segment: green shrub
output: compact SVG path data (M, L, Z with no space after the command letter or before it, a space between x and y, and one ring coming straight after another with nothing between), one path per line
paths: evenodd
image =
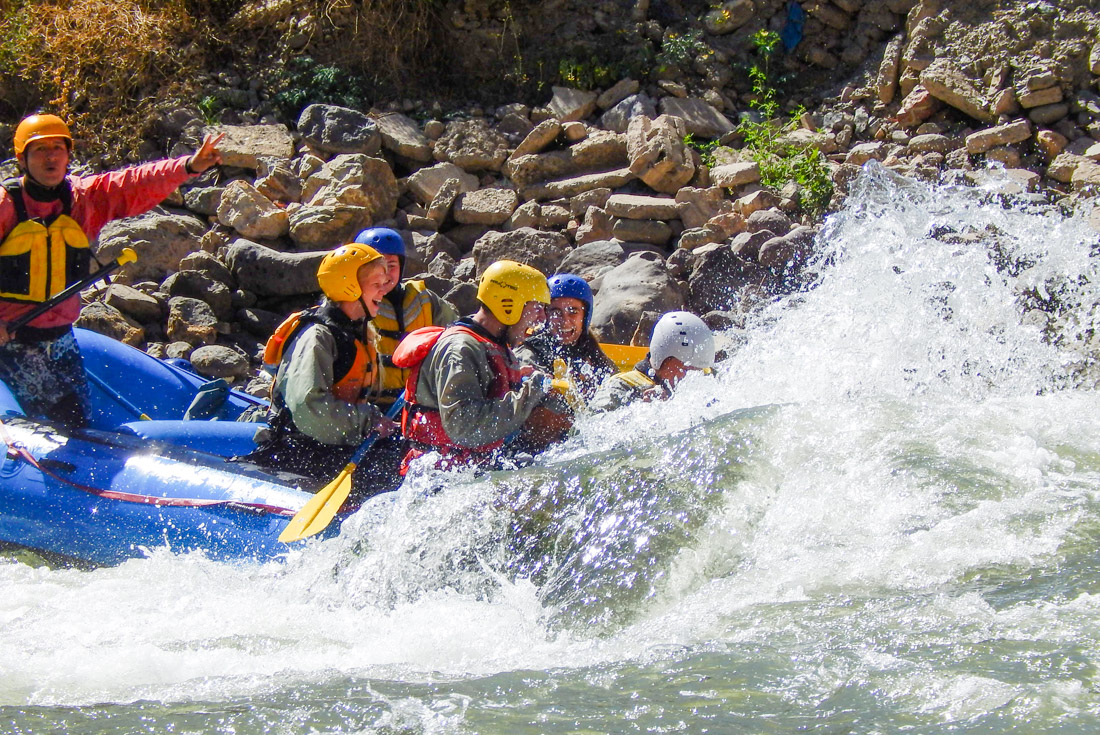
M292 59L285 68L277 72L273 85L277 90L273 98L276 105L288 119L296 119L303 108L313 103L330 104L356 109L365 106L366 95L360 80L336 66L317 64L313 58L306 56Z
M749 70L752 87L752 98L749 103L757 115L741 120L738 128L749 154L759 165L762 185L772 189L781 189L788 181L795 181L800 187L798 202L800 207L813 217L823 211L832 197L833 186L822 154L813 145L793 149L783 145L783 135L797 129L803 110L797 109L787 118L778 117L779 104L770 62L779 40L778 34L761 29L752 37L760 61Z

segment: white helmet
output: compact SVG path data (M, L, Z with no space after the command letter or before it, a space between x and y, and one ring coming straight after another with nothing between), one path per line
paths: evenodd
M708 369L713 367L715 358L715 344L712 332L698 316L685 311L675 311L663 315L654 327L650 343L651 366L658 370L667 358L676 357L689 368Z

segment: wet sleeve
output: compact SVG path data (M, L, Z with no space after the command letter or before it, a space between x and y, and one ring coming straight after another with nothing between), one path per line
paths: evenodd
M476 447L499 440L520 429L531 413L545 399L545 388L537 381L527 381L517 390L509 392L499 398L487 397L493 382L493 373L483 350L474 340L455 337L442 344L434 364L435 392L439 399L439 409L444 429L452 440L463 446Z
M604 380L588 404L589 411L596 413L613 411L631 402L637 395L636 389L613 374Z
M336 398L332 393L334 378L333 362L336 351L335 340L327 329L312 324L295 338L280 373L281 393L297 429L322 443L334 445L358 445L381 415L378 409L368 402L350 403Z

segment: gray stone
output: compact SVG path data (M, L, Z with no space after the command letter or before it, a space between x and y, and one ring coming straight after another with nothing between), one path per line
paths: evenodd
M1031 136L1031 124L1026 120L1018 120L1008 124L992 127L972 133L966 137L966 149L968 153L974 155L983 153L995 147L1014 144L1022 142Z
M603 110L608 110L621 102L628 97L637 93L640 88L640 83L632 79L626 78L617 82L611 87L602 93L597 98L597 106Z
M217 338L217 327L218 321L211 307L201 300L185 297L175 297L169 300L169 313L167 323L167 336L174 342L186 342L191 345L213 344Z
M219 133L225 136L219 144L219 149L224 166L246 168L255 171L260 167L260 160L263 156L288 160L294 156L294 140L288 128L280 123L269 125L248 125L244 126L222 125L208 130L213 133Z
M599 123L603 129L621 133L627 132L631 120L637 117L646 117L652 119L658 117L657 104L652 99L643 93L629 96L616 104L605 112L600 118Z
M147 280L161 281L168 273L178 270L181 259L199 248L199 240L207 230L207 225L196 217L176 214L168 215L157 209L139 216L108 222L99 233L96 257L102 262L108 262L118 257L124 247L129 247L135 250L138 260L123 267L123 271L132 282Z
M488 232L474 243L472 252L477 268L477 277L481 276L487 267L498 260L507 259L531 265L546 274L553 274L570 249L569 241L563 234L536 230L531 228L520 228L509 232Z
M257 239L275 239L288 233L289 221L287 212L277 206L247 182L234 181L226 187L220 200L217 215L219 223L234 230L242 236Z
M633 335L644 311L652 311L662 313L681 309L684 304L684 298L678 283L666 269L663 259L651 253L639 253L602 275L600 286L595 298L591 326L602 341L620 344L628 343Z
M687 131L693 135L709 139L716 139L732 131L736 126L724 115L703 99L695 98L688 98L664 97L659 104L659 109L662 114L674 116L683 120Z
M624 168L605 172L589 174L538 184L523 188L521 192L523 198L529 200L542 200L571 197L587 191L603 188L614 189L624 186L631 181L636 178L632 171Z
M328 250L302 253L284 253L245 239L237 239L229 245L226 256L226 262L240 288L247 290L262 296L292 296L318 293L320 289L316 277L317 268Z
M179 264L180 270L192 270L201 272L231 289L237 287L229 270L224 263L211 253L203 251L196 251L182 258Z
M615 239L626 242L651 244L664 247L672 236L672 229L665 223L657 220L623 219L615 218L612 223L612 234Z
M501 135L488 127L485 120L476 120L456 121L449 124L445 133L433 145L435 159L445 162L450 162L467 172L499 171L510 153L509 142Z
M395 112L390 112L379 115L374 118L381 136L383 147L409 160L427 163L432 160L431 142L420 130L415 121L405 115Z
M555 119L549 119L541 122L531 130L510 156L509 161L520 157L539 153L554 142L562 131L561 123Z
M514 190L504 189L482 189L477 191L459 195L455 201L454 210L454 217L457 222L466 224L473 223L494 226L503 224L511 215L518 203L518 196Z
M557 273L571 273L591 281L601 272L619 265L626 260L627 255L620 243L614 240L598 240L581 245L570 251L558 266Z
M441 187L449 179L457 179L460 185L459 192L466 192L473 191L479 188L479 181L477 176L468 173L453 163L443 162L431 167L422 168L409 176L407 180L408 190L423 204L431 203Z
M695 165L684 141L687 131L683 119L674 116L662 115L655 120L642 117L632 119L627 134L627 143L630 162L629 170L640 178L651 188L659 192L673 194L690 181L695 173Z
M306 107L299 116L297 127L304 141L315 148L331 154L349 154L356 153L372 155L380 150L382 141L377 124L365 114L352 109L331 105L313 104Z
M384 159L358 154L336 156L306 180L302 195L303 203L313 206L324 205L349 205L366 209L370 221L392 218L396 210L399 189L391 167Z
M628 219L649 220L662 220L675 219L679 217L679 205L673 198L627 194L614 194L607 198L604 208L611 215Z
M236 350L220 345L209 345L196 348L191 353L189 359L196 372L206 377L233 380L245 377L248 373L250 368L248 359Z
M734 163L717 166L710 169L710 181L713 186L733 189L747 184L760 182L760 172L759 165L754 161L739 163Z
M150 295L129 286L115 282L106 288L103 303L114 308L132 318L139 323L147 324L160 322L164 314L161 301Z
M763 230L767 230L778 236L786 235L793 228L793 222L784 214L777 210L769 209L754 212L746 218L746 226L749 232L757 232Z
M371 208L349 204L337 203L329 205L299 207L292 212L289 218L289 235L299 250L331 249L354 240L356 234L375 223L375 215Z
M689 304L692 310L701 313L713 310L727 310L739 304L738 294L746 285L759 283L766 274L759 265L737 254L728 245L711 245L696 250L691 274L688 279L689 289Z
M597 95L592 92L564 87L552 86L552 98L548 106L551 113L554 117L563 122L584 120L595 111Z
M1066 103L1056 103L1032 108L1028 114L1029 118L1038 125L1049 125L1065 117L1069 112L1069 105Z
M92 302L82 308L80 314L73 325L96 332L133 346L139 347L145 342L145 333L141 326L135 321L113 306L100 302Z
M727 0L717 5L713 5L703 18L703 27L707 33L715 35L723 35L733 33L751 20L756 12L756 8L753 0Z
M177 273L170 275L161 286L161 290L170 297L183 296L199 299L209 304L217 317L221 321L227 321L232 315L232 293L227 286L198 271L181 270Z
M974 82L967 76L947 57L939 57L920 73L920 83L935 97L981 122L992 123L994 119L987 106L986 100Z

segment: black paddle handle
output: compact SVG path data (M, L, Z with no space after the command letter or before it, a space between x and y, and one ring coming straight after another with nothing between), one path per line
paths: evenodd
M34 319L60 304L92 283L106 277L121 265L118 260L114 260L94 273L87 276L67 287L56 295L8 323L7 328L9 334L14 332Z

